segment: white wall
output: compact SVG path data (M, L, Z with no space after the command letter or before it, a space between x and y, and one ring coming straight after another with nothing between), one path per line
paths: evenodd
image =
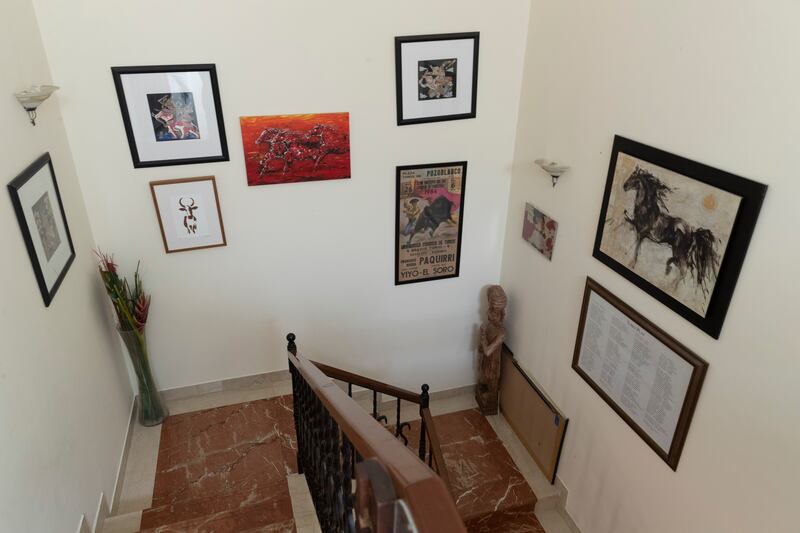
M609 0L604 2L533 0L501 279L510 297L510 344L521 360L571 418L559 474L570 490L567 508L585 533L796 532L800 430L800 346L797 335L799 291L797 201L800 194L797 166L800 66L798 62L800 4L792 1L758 2ZM615 133L766 183L769 189L720 340L711 338L591 257L612 141ZM673 472L570 368L585 277L590 275L709 362L710 367L677 472ZM524 202L532 202L560 222L552 264L520 238ZM540 156L558 157L573 167L553 190L549 178L532 164Z
M40 107L38 125L34 128L12 94L34 83L50 83L50 75L31 0L4 0L0 7L0 178L5 185L46 150L51 154L76 251L77 258L49 308L44 307L10 199L4 190L0 205L0 248L2 252L0 271L0 459L0 531L42 533L72 531L82 513L93 518L101 490L111 497L128 420L131 396L122 355L107 318L104 297L91 254L93 239L62 121L57 94Z
M153 363L160 387L168 388L286 368L284 334L295 330L303 353L412 388L428 380L434 390L473 382L473 327L479 320L479 290L499 277L529 3L515 0L501 10L485 2L412 1L396 3L355 0L339 1L131 2L35 0L55 80L64 87L61 96L67 128L97 241L130 270L140 258L147 286L154 294L149 333ZM133 170L109 68L113 66L216 62L231 162ZM393 283L395 165L468 159L461 278L396 288ZM240 115L350 111L353 179L342 181L247 187L238 120ZM393 37L400 35L480 30L481 36L477 119L415 126L396 127ZM150 180L216 174L228 242L227 248L165 255L148 187Z

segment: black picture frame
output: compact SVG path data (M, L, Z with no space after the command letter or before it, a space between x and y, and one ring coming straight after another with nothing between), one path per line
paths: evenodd
M45 307L49 307L67 274L75 258L75 252L74 247L50 154L45 153L34 161L13 180L7 186L25 245L33 268L35 277L41 293ZM43 270L36 252L34 242L27 223L27 218L20 197L20 192L33 177L45 166L48 167L58 205L58 212L62 219L66 237L66 243L69 247L70 254L55 281L52 288L48 289Z
M467 171L467 161L458 161L441 163L396 166L395 226L394 252L395 286L460 277L460 263L463 232L463 225ZM401 269L400 265L401 259L400 249L401 227L401 200L402 172L408 170L412 171L428 169L436 169L445 167L461 167L460 196L460 204L456 242L454 253L455 257L452 272L447 272L437 276L417 277L409 277L401 280Z
M110 68L112 73L134 168L141 168L229 161L229 156L217 74L215 64L184 64L178 65L123 66ZM211 83L219 138L221 150L221 155L197 157L151 160L142 161L137 147L136 138L132 126L125 92L122 82L122 76L140 74L169 73L174 72L208 72Z
M397 126L476 118L480 32L460 32L455 33L402 36L395 37L395 60L396 82L397 119ZM404 105L402 92L403 82L402 55L402 45L408 43L460 40L461 39L473 39L473 67L471 75L471 85L472 89L471 102L471 108L470 112L445 115L434 115L426 117L412 118L404 118ZM464 74L459 74L459 79L464 79Z
M712 337L718 340L767 189L766 185L712 167L641 143L621 136L615 136L593 251L594 257ZM710 295L705 316L700 314L602 251L601 246L608 216L609 203L618 159L620 152L628 155L740 197L739 208L733 223L728 244L721 259L715 283Z
M587 276L572 363L572 368L653 450L672 470L676 472L709 365L708 363L594 280ZM596 382L580 365L580 357L589 308L589 302L592 293L596 294L628 319L635 324L640 333L654 339L662 344L675 356L681 358L693 368L680 409L675 430L668 450L663 450L645 429L637 423L607 391L601 384Z

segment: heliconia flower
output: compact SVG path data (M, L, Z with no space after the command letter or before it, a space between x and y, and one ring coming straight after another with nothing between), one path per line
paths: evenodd
M134 309L134 319L136 327L140 332L144 330L149 313L150 297L142 294L136 302Z
M113 255L109 255L104 253L99 249L93 250L99 261L99 265L101 272L108 272L113 274L117 274L117 266L113 260Z

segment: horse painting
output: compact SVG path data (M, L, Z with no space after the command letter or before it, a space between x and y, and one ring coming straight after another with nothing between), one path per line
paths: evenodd
M350 152L349 115L345 113L324 113L319 114L240 117L245 155L248 184L253 185L350 178Z
M670 247L672 255L666 261L664 274L668 276L672 273L673 267L678 271L674 281L675 287L689 275L707 298L714 284L720 263L720 255L717 249L718 239L711 230L701 227L695 228L682 218L671 215L666 202L668 195L675 190L665 184L649 171L637 166L623 184L623 191L635 191L633 213L624 210L624 219L633 229L636 236L634 254L629 268L635 269L638 261L643 241L648 240L658 245Z

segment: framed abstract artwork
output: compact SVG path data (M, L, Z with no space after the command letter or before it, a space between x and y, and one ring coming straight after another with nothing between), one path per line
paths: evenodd
M522 236L528 242L546 258L551 261L558 228L558 223L553 219L529 203L526 202Z
M395 240L395 285L450 278L459 276L464 203L464 193L467 165L466 161L457 162L403 166L397 167L396 221Z
M225 161L229 159L215 64L210 64L129 67L111 67L133 162L135 168Z
M728 308L767 189L764 185L622 137L617 136L614 142L593 253L596 258L714 338L719 337Z
M331 113L267 116L242 116L240 120L248 186L344 179L350 178L351 171L350 160L349 113Z
M472 118L476 117L479 37L479 32L459 33L395 37L397 120L398 125L404 125Z
M150 186L165 250L169 253L225 246L226 239L215 179L213 176L165 180L151 182Z
M22 234L45 306L48 308L75 258L75 252L50 155L46 152L7 185Z
M574 353L572 367L608 404L674 471L678 464L708 367L707 363L592 279L587 277Z

